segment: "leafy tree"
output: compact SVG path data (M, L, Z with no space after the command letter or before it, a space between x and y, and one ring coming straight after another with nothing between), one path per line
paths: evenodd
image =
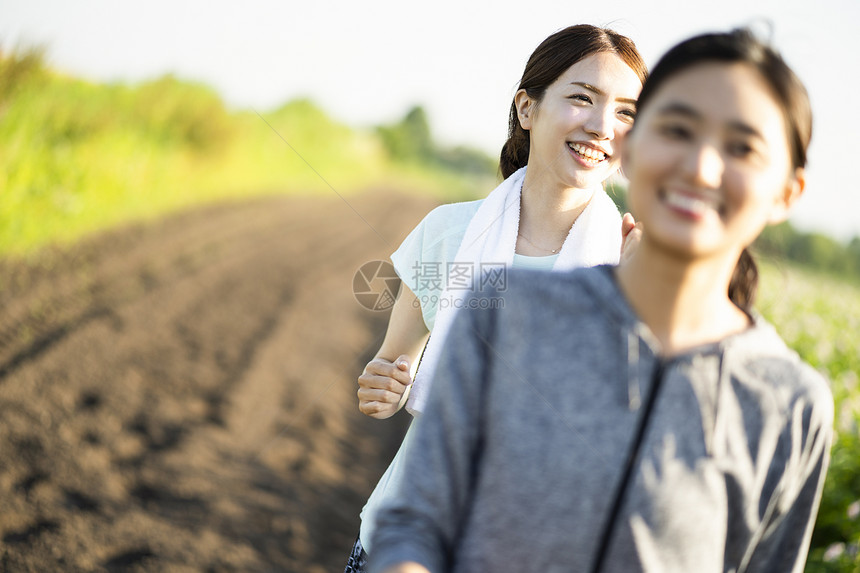
M481 151L464 146L445 148L438 146L433 139L427 114L422 106L413 106L399 122L377 127L377 132L387 152L394 160L409 163L416 163L434 169L438 169L468 176L485 176L494 174L498 163Z
M402 120L395 124L388 126L380 126L377 130L387 151L395 160L426 162L432 160L434 153L434 146L431 135L427 114L422 106L415 106L409 110Z
M493 173L498 167L498 162L492 159L483 152L464 146L459 146L449 149L438 149L435 154L437 162L444 168L453 171L477 175L485 175L489 173Z

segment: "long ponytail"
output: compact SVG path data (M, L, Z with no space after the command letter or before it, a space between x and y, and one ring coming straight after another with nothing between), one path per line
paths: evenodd
M756 263L748 248L744 248L735 267L729 284L728 293L729 299L742 310L748 314L751 312L757 292L759 275Z
M510 113L508 134L508 138L502 148L500 159L499 168L503 178L506 179L516 171L527 164L530 150L530 139L529 134L521 125L519 121L516 106L512 104Z

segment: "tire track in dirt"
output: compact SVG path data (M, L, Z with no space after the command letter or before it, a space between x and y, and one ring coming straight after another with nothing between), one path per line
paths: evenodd
M0 260L0 540L0 569L7 571L329 571L341 569L358 528L358 511L402 436L404 419L377 422L357 413L355 377L380 343L388 316L361 309L350 292L353 272L365 261L385 258L433 203L387 192L349 198L373 230L339 200L314 197L280 197L198 209L154 223L113 232L68 250L44 254L37 264Z

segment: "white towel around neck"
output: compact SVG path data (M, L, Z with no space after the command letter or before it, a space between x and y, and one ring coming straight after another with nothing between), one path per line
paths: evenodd
M459 265L471 265L475 274L480 273L480 263L502 263L509 268L513 262L519 226L520 200L526 170L524 166L504 180L481 204L468 226L453 262ZM587 206L573 224L554 264L553 271L568 270L574 268L618 263L621 249L621 218L616 206L603 190L598 188L594 192ZM433 330L424 352L405 407L414 417L423 412L435 370L458 303L471 294L480 280L480 276L473 276L472 289L450 289L446 286L441 296Z

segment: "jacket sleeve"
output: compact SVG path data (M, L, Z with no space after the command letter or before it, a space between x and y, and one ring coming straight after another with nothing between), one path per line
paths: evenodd
M490 353L488 349L489 314L493 311L464 309L457 311L440 358L425 411L415 422L413 446L404 456L404 479L392 502L380 510L376 532L373 537L369 568L372 573L380 573L394 564L409 561L420 563L434 573L446 570L452 557L467 504L480 448L482 397Z
M778 490L770 501L765 519L761 526L759 540L751 546L746 559L746 567L742 566L738 572L770 572L774 571L800 573L804 568L829 462L833 430L833 398L826 386L815 394L815 400L806 399L796 402L790 416L785 436L789 454L784 473Z

